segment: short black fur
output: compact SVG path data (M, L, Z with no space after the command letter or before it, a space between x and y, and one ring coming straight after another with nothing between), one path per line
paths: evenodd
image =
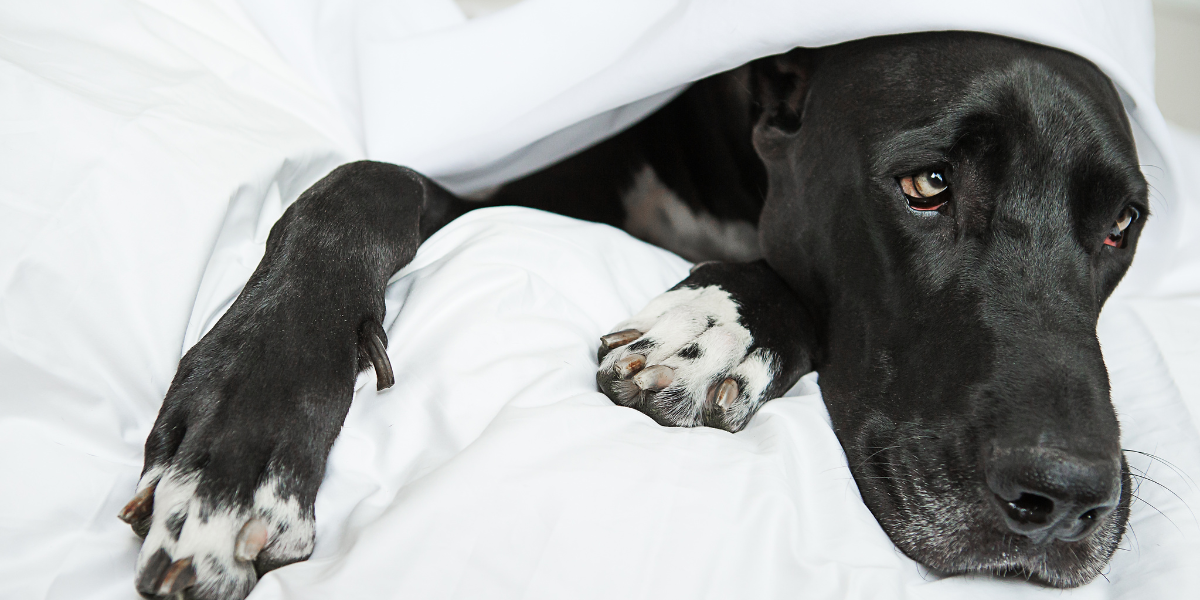
M174 468L196 479L196 494L220 506L249 506L260 483L275 477L309 517L330 448L350 405L356 372L383 359L364 331L381 331L385 283L436 229L475 206L519 204L620 226L626 217L621 200L639 169L648 166L687 205L723 219L757 223L763 258L759 262L703 265L676 288L725 290L757 345L777 357L768 398L782 394L805 373L816 368L833 423L865 502L900 550L937 571L1017 575L1061 587L1079 586L1100 574L1122 535L1129 510L1129 473L1119 448L1119 428L1095 331L1099 310L1129 267L1148 208L1129 125L1111 82L1089 62L1065 52L990 35L947 32L873 38L816 50L798 49L700 82L644 122L580 154L504 187L485 203L466 203L410 169L364 161L340 167L297 199L271 231L266 254L238 299L212 330L184 356L146 445L144 474L155 477ZM950 182L942 208L918 211L902 191L900 180L934 169ZM157 552L144 566L138 589L152 595L175 558ZM1127 205L1141 212L1117 247L1104 240ZM132 502L130 523L144 535L153 516ZM307 556L259 558L258 573ZM698 358L709 350L688 345L684 358ZM183 522L172 520L171 533L177 538ZM704 422L727 426L714 412Z

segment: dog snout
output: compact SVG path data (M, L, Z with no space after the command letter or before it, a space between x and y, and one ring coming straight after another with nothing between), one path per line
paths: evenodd
M985 475L991 502L1009 529L1038 543L1056 540L1075 542L1087 538L1119 504L1121 491L1120 459L1116 457L1091 457L1055 448L1039 447L1016 447L996 444L986 458Z

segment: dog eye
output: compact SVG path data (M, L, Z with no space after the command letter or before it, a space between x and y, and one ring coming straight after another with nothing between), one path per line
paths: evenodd
M902 191L908 199L911 209L922 211L934 211L946 204L947 198L935 198L948 188L948 183L942 171L931 170L900 178L899 183Z
M1105 246L1111 246L1117 248L1124 248L1124 236L1125 232L1140 216L1140 212L1132 206L1127 206L1120 214L1117 219L1104 242Z

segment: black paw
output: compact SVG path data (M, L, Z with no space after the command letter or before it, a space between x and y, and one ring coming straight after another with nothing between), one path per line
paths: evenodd
M617 326L616 331L601 338L597 382L600 390L616 403L638 409L664 425L689 427L703 425L734 431L744 428L751 417L769 397L777 371L775 354L764 348L756 347L753 335L740 321L738 304L719 286L675 288L654 299L637 315Z
M118 515L145 539L137 562L136 589L145 597L238 600L247 596L264 572L310 557L315 542L314 502L332 442L339 431L352 397L358 368L374 364L381 389L392 383L384 332L375 320L366 320L358 329L319 315L307 320L318 328L296 327L297 311L274 311L249 301L231 308L230 313L184 357L146 444L146 464L134 498Z

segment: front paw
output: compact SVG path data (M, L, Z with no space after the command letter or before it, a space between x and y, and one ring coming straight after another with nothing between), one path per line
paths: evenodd
M777 359L770 350L756 345L752 333L741 322L738 305L722 287L711 285L700 287L682 287L667 292L654 299L637 315L617 326L616 331L601 338L597 382L600 390L617 404L636 408L664 425L689 427L703 425L734 431L744 428L751 417L768 398L778 371Z
M274 568L308 558L312 551L315 529L312 505L288 490L288 484L276 473L269 474L253 488L247 501L238 485L204 469L189 469L172 466L165 470L153 469L145 474L139 484L139 492L120 514L121 518L145 533L145 540L137 562L136 589L143 596L152 598L183 597L191 599L241 599L248 595L261 574Z
M314 504L329 452L351 402L356 373L361 366L376 364L381 388L392 380L385 351L386 339L376 321L367 320L356 334L336 317L305 320L320 325L301 333L282 324L297 319L298 310L273 312L249 301L236 306L184 357L147 441L145 467L134 498L118 515L145 539L137 561L136 590L145 597L238 600L247 596L264 572L307 558L313 550L315 533Z

